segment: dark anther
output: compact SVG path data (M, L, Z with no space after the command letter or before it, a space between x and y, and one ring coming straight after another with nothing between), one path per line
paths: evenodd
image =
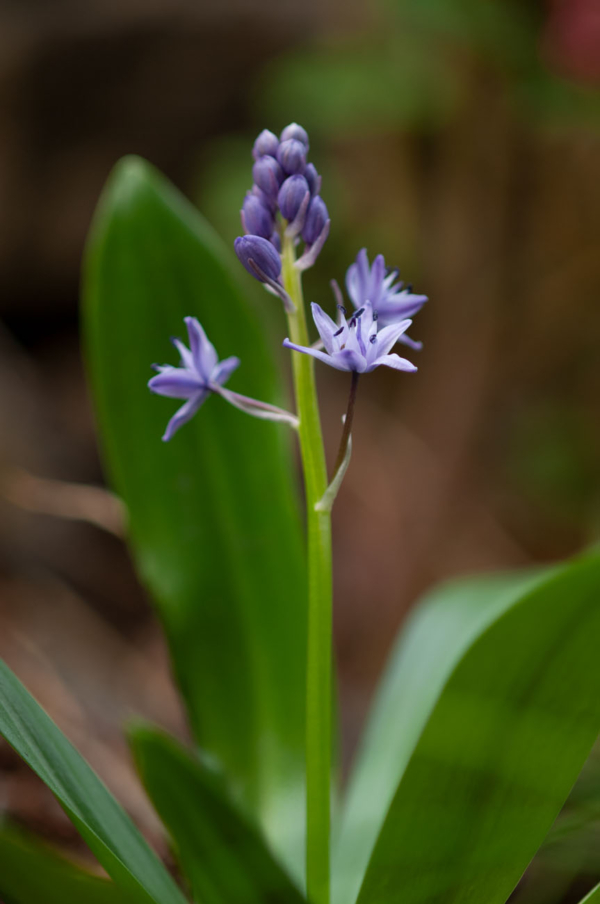
M340 327L333 335L335 337L339 336L343 331L344 330L344 326Z
M372 344L373 344L377 341L377 337L374 333L370 338L371 345Z
M342 313L345 316L347 312L346 313L346 309L343 305L339 304L338 303L337 307Z
M355 313L353 319L358 318L361 316L365 309L362 307Z
M378 311L375 311L374 309L372 316L373 321L377 321L378 319Z

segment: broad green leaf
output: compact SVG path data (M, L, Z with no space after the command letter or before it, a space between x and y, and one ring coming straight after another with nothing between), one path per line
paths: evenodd
M6 665L0 660L0 733L52 791L73 823L107 872L119 886L130 892L136 903L184 904L185 899L165 868L121 807L90 767Z
M130 739L138 771L159 815L172 836L182 869L190 882L194 898L204 904L262 904L266 901L276 901L280 904L300 904L304 899L281 867L274 859L257 831L234 806L217 776L168 736L149 727L142 726L131 730Z
M177 400L154 397L146 388L152 362L177 362L168 337L182 334L184 315L197 315L222 359L235 353L243 362L230 381L230 387L269 402L280 402L281 386L265 325L240 291L236 278L254 283L194 208L155 169L138 158L126 158L116 167L102 198L90 241L84 283L84 317L92 383L104 453L115 488L127 505L133 551L142 577L154 597L170 643L175 673L186 702L195 737L203 749L217 759L280 850L302 861L305 631L305 568L290 438L286 427L255 420L214 397L166 444L160 441L167 421L177 408ZM262 314L281 317L279 301L261 291Z
M0 899L8 904L74 904L130 904L137 900L112 882L94 876L57 855L32 840L27 840L19 833L3 828L0 832Z
M600 901L600 884L598 884L581 900L580 904L598 904Z
M402 900L403 904L440 900L452 904L480 901L499 904L508 897L551 826L576 779L600 729L600 558L596 555L540 574L482 578L453 584L437 592L420 607L393 654L353 777L335 855L335 903L358 901L363 904Z

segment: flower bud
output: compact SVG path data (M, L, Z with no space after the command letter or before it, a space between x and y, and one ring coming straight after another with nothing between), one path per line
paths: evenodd
M279 144L279 140L275 134L268 129L264 129L258 136L253 147L253 157L256 160L265 155L276 156Z
M277 153L277 158L284 172L288 175L298 174L303 172L306 165L306 148L303 143L295 139L288 139L280 143Z
M234 247L235 253L246 270L258 280L263 282L267 279L276 281L281 273L281 261L280 256L269 240L256 235L247 235L247 236L235 238Z
M282 185L279 191L278 200L279 207L282 215L288 222L292 222L295 218L299 210L306 195L309 194L309 188L306 179L301 175L294 175L287 178Z
M265 192L254 183L250 193L258 198L261 202L271 213L274 216L276 205L276 197L274 200L267 196Z
M241 213L242 224L246 233L269 238L274 228L273 216L257 194L250 192L246 195Z
M321 185L321 177L312 163L308 163L303 174L308 184L312 196L319 194Z
M285 177L283 172L279 164L275 158L269 155L266 155L259 158L253 166L253 178L258 187L264 192L270 201L275 201L281 184Z
M283 142L289 139L294 139L300 142L305 146L305 150L309 151L309 141L307 132L302 127L296 123L292 123L284 128L279 139Z
M302 238L307 245L312 245L317 239L321 233L329 217L326 206L322 199L319 195L315 195L311 200L308 209L302 233Z

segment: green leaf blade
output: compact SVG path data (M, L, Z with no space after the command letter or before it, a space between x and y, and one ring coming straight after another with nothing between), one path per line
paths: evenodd
M137 898L128 894L112 882L94 876L19 833L3 828L0 832L0 898L10 904L80 904L135 904Z
M375 718L350 797L350 802L336 855L336 901L352 901L356 896L366 858L370 855L358 897L359 904L375 904L397 900L413 904L439 899L456 904L480 900L500 904L509 896L556 817L580 771L600 728L600 661L596 653L600 631L600 559L592 557L537 576L517 576L514 589L480 580L440 593L425 606L399 650L387 680L387 693ZM371 784L379 798L381 821L376 835L374 820L361 827L357 804ZM360 836L366 847L350 878L343 873ZM419 718L402 699L420 695L423 712ZM387 787L369 780L377 769L387 770ZM395 724L385 745L385 720ZM393 755L398 755L397 773L391 786ZM408 737L404 745L398 740L404 728ZM431 665L431 682L427 678L427 663Z
M266 901L276 901L280 904L302 904L303 898L282 868L271 855L257 831L236 809L225 793L219 778L168 736L149 727L139 726L130 731L130 739L138 771L160 817L169 830L184 872L190 881L194 898L206 904L262 904Z
M152 901L156 904L184 904L185 899L165 868L121 807L82 757L5 664L0 660L0 733L51 790L90 848L115 882L142 902Z
M233 275L242 269L197 212L151 166L136 158L127 158L117 166L103 196L90 242L84 281L84 318L92 384L105 456L114 487L126 503L134 554L142 577L154 597L170 643L175 673L187 706L194 734L202 748L217 758L232 781L242 787L246 803L290 859L301 864L306 624L305 561L289 437L284 426L255 421L213 396L167 445L159 439L178 402L153 396L146 387L152 362L176 361L168 336L182 334L184 315L197 315L222 359L236 353L243 362L231 379L231 388L269 402L280 402L281 384L263 323L241 295ZM276 314L278 302L265 295L261 303Z

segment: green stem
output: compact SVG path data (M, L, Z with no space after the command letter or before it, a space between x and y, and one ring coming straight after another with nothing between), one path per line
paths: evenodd
M306 716L307 848L306 853L307 895L312 904L329 904L330 892L330 791L332 728L332 582L330 513L314 510L327 488L327 473L314 374L314 359L304 354L292 353L293 371L297 410L300 421L299 434L307 508L308 556L308 638ZM300 273L294 266L295 252L292 238L283 237L283 283L297 310L288 314L290 340L305 347L309 344Z

